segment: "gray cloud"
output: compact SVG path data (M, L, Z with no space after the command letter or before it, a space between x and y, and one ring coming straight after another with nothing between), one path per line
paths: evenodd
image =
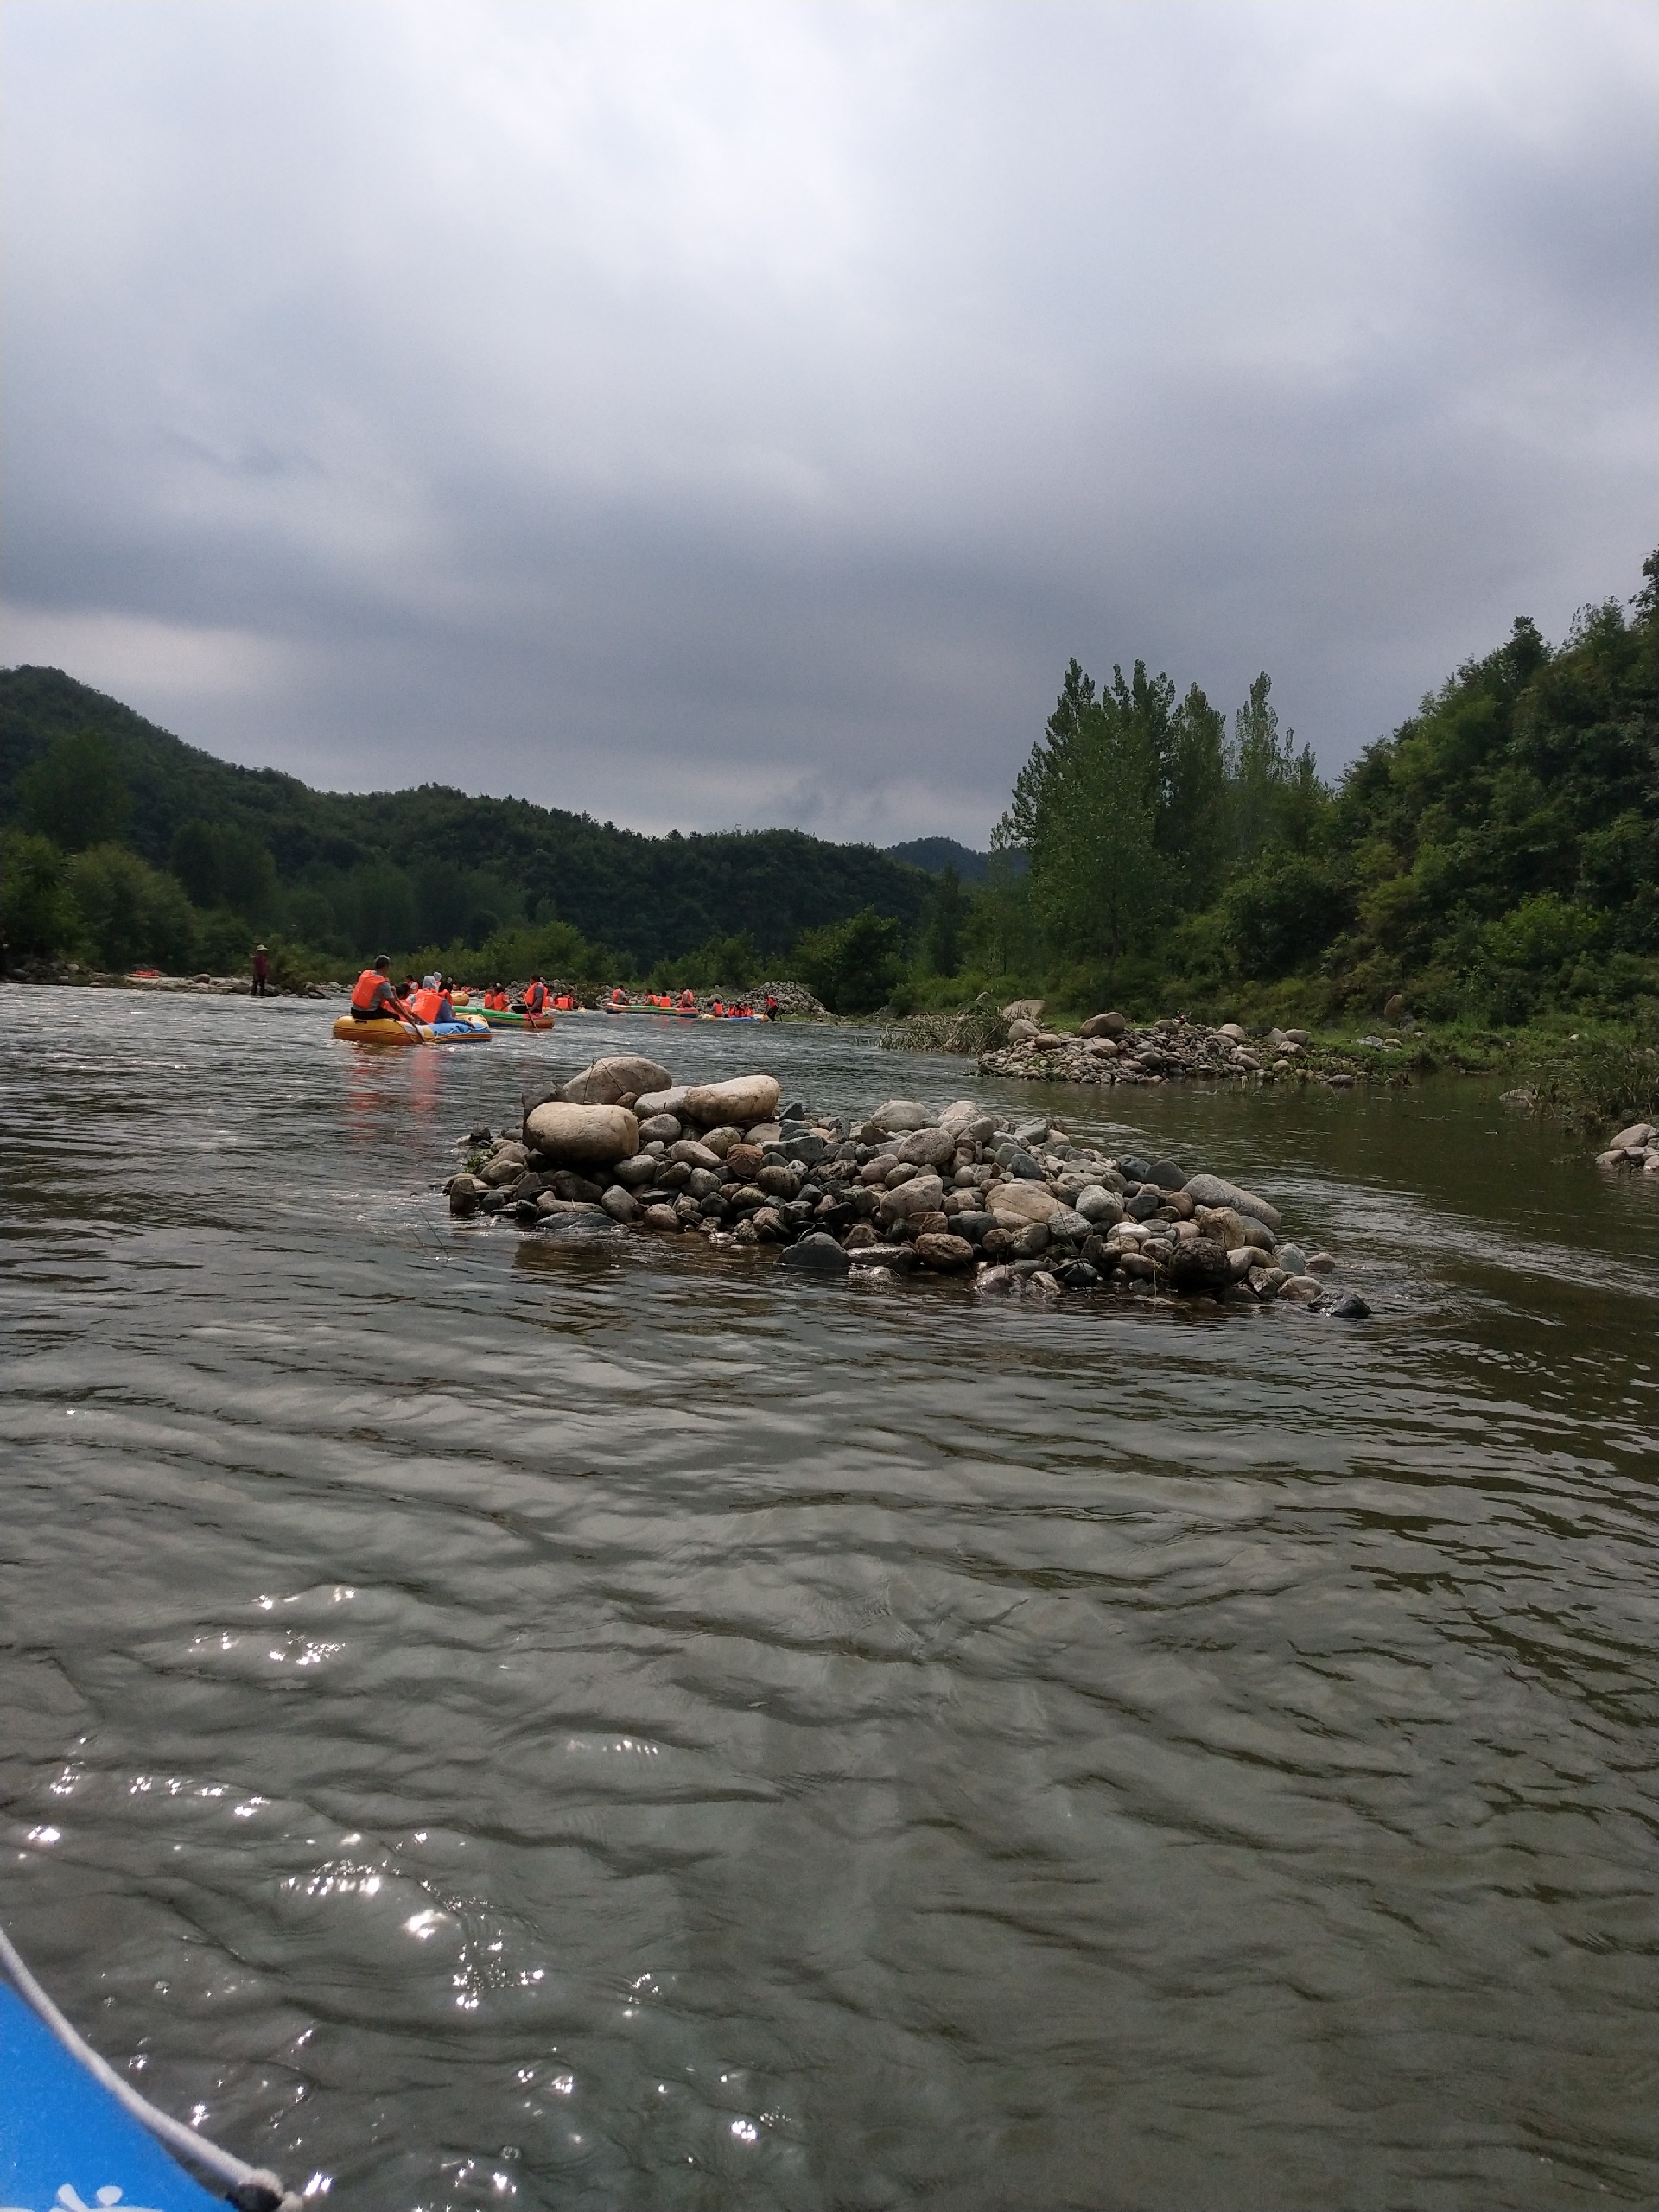
M795 822L832 836L986 835L1072 652L1098 671L1139 655L1230 702L1265 665L1287 715L1332 772L1524 609L1559 635L1580 598L1630 589L1653 531L1655 34L1650 13L1630 5L565 8L11 3L5 38L5 659L54 659L210 747L345 788L435 779L578 806L645 828Z

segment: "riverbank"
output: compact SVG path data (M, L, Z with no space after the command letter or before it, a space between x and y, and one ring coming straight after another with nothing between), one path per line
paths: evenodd
M961 1097L935 1109L914 1100L890 1099L861 1117L815 1112L798 1101L781 1109L777 1079L758 1072L702 1085L675 1085L664 1067L634 1056L599 1059L550 1096L524 1105L516 1136L479 1126L458 1143L466 1162L442 1186L454 1218L505 1217L524 1230L557 1235L586 1230L702 1236L712 1249L774 1257L782 1265L825 1274L960 1275L987 1294L1125 1292L1284 1300L1356 1319L1370 1313L1364 1300L1333 1285L1336 1258L1281 1236L1282 1217L1272 1201L1185 1163L1108 1154L1044 1115L1019 1121Z

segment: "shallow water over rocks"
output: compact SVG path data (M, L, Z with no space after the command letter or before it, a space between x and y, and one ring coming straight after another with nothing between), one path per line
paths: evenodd
M1146 1090L1102 1097L976 1078L964 1062L879 1055L871 1033L588 1020L481 1049L374 1053L333 1043L315 1006L6 989L8 1375L1 1578L5 1924L99 2047L234 2148L375 2212L423 2207L1547 2207L1650 2202L1654 1186L1609 1177L1475 1084L1370 1094ZM448 1219L437 1192L454 1136L623 1039L694 1079L765 1065L817 1107L963 1093L1236 1179L1334 1254L1376 1317L1347 1327L1287 1306L1203 1312L1098 1297L989 1305L961 1283L827 1283L672 1239L541 1239Z

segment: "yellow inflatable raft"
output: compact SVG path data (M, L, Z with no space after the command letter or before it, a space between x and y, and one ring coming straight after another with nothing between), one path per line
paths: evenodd
M452 1021L432 1025L406 1022L388 1016L362 1020L348 1014L337 1019L332 1028L335 1039L376 1046L410 1046L425 1043L480 1043L491 1041L491 1028L480 1015L462 1016Z

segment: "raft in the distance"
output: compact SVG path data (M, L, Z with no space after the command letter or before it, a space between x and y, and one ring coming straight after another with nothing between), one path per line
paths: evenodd
M336 1020L332 1028L334 1039L375 1046L409 1046L434 1043L480 1043L491 1041L491 1028L482 1015L429 1025L379 1017L365 1020L346 1014Z
M537 1014L515 1010L484 1007L474 1010L477 1016L492 1028L551 1032L555 1026L555 1018L550 1013Z

